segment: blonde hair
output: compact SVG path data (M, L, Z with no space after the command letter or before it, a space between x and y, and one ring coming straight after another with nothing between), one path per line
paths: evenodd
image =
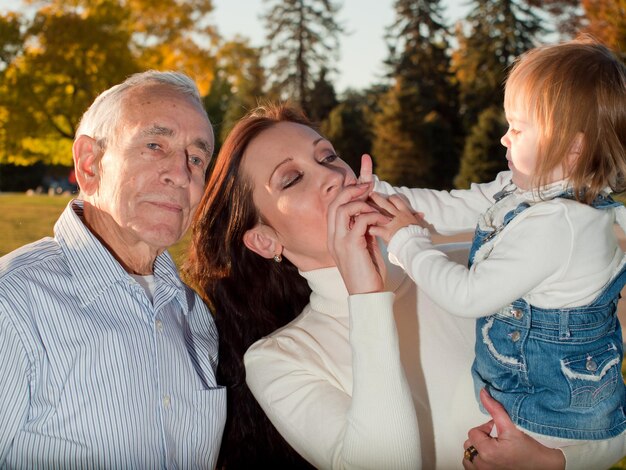
M548 183L547 178L558 166L562 167L575 192L576 198L582 202L589 203L607 186L617 193L626 190L626 156L625 151L626 127L626 68L609 49L589 37L586 37L556 45L538 47L520 56L514 64L506 82L505 93L505 107L522 104L529 111L528 116L533 118L539 129L538 161L532 180L534 188L540 188ZM582 134L581 146L576 149L577 157L569 163L568 158Z

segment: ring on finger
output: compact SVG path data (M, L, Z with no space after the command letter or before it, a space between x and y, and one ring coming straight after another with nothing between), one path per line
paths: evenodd
M465 449L464 454L464 459L470 461L468 462L473 462L473 460L478 453L477 449L472 445L471 445Z

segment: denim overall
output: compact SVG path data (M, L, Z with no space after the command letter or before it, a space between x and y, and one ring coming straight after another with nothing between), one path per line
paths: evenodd
M626 429L626 389L621 374L623 347L621 330L616 311L621 289L626 284L626 265L623 261L622 267L593 302L586 306L558 309L537 308L521 298L504 307L494 314L477 320L476 331L475 359L472 369L477 400L480 389L486 387L488 392L504 406L515 424L532 432L564 439L598 440L614 437ZM522 203L504 217L503 226L491 231L483 231L477 226L468 261L471 267L478 248L496 235L516 216L531 205ZM597 209L608 209L622 205L607 196L600 196L590 205ZM574 199L571 193L565 192L556 197Z

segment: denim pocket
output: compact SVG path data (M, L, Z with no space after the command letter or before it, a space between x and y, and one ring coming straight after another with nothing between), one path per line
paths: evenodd
M570 401L572 407L581 408L589 408L594 406L612 395L621 376L619 368L621 358L619 350L612 342L598 349L565 358L561 362L561 369L570 387L571 396Z

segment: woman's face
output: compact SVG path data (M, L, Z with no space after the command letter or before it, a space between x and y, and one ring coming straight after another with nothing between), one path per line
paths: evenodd
M302 271L306 271L335 265L327 247L327 213L329 205L344 186L356 184L355 174L345 162L338 158L332 145L309 127L291 122L280 122L260 134L250 142L243 156L242 169L253 185L253 199L266 225L258 225L264 234L274 238L276 245L271 248L275 255L280 252Z

